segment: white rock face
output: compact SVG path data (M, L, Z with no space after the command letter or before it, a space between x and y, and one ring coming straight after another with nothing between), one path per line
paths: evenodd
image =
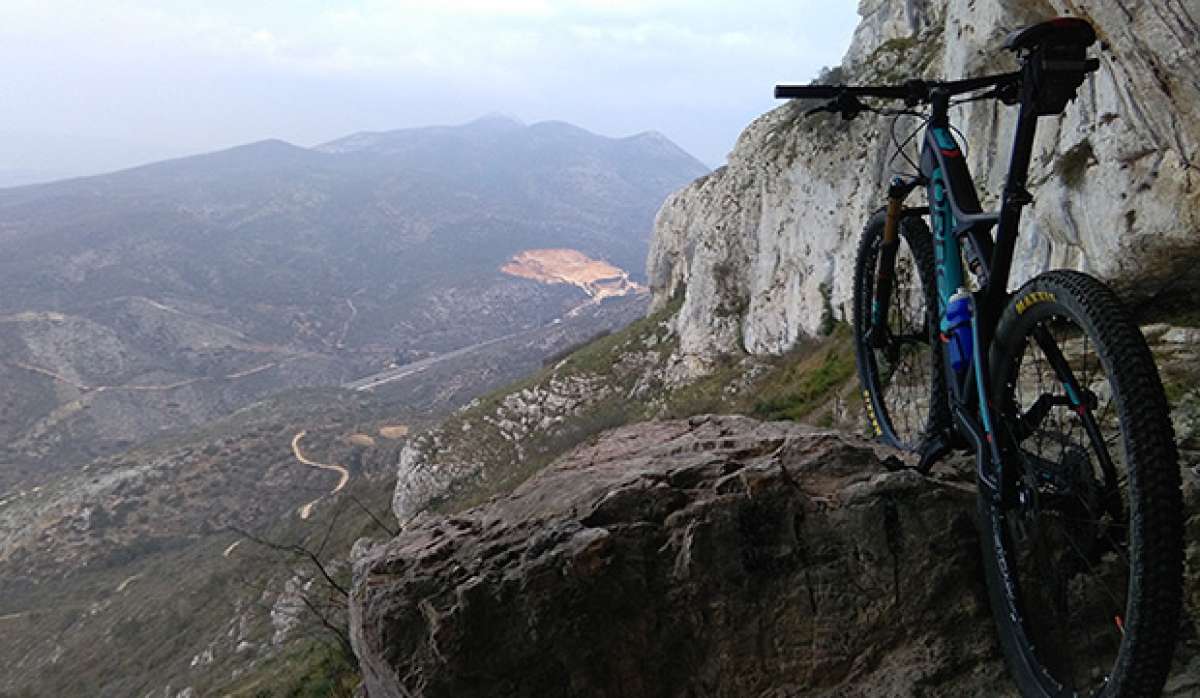
M283 592L278 595L271 607L270 617L274 632L272 638L272 647L280 648L300 623L306 608L302 598L309 591L312 581L305 582L297 574L288 579ZM237 650L242 651L240 643Z
M1041 118L1029 184L1037 202L1025 210L1011 286L1047 268L1078 268L1146 294L1156 293L1171 276L1200 285L1200 276L1185 259L1200 260L1200 175L1193 166L1200 161L1200 80L1197 76L1200 0L993 0L862 0L858 11L863 18L841 67L846 82L897 82L916 76L951 79L1016 68L1016 61L1000 47L1007 31L1052 16L1075 14L1092 20L1102 40L1091 51L1101 59L1101 70L1089 78L1063 115ZM694 374L704 372L718 354L739 348L755 355L785 351L802 336L817 334L829 317L848 320L857 238L872 211L884 204L886 183L893 174L888 119L867 114L846 126L831 115L804 119L800 105L790 103L763 115L743 132L725 167L669 197L659 214L647 268L657 310L681 292L685 300L676 321L685 363ZM1007 167L1016 109L989 100L955 108L951 117L969 144L969 161L985 208L994 208ZM919 124L911 118L899 124L903 136Z

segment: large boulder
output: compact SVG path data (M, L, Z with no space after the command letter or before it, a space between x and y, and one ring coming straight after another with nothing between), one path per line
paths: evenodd
M885 467L895 456L852 437L788 423L762 423L739 417L702 417L622 427L572 451L512 493L454 517L420 516L392 541L359 552L351 603L353 641L371 698L410 696L496 697L609 696L929 696L1004 695L1009 690L984 593L972 518L974 489L951 477L931 479Z

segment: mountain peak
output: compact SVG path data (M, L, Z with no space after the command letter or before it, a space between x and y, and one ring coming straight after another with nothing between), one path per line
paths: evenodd
M277 138L269 138L227 148L224 152L254 153L259 154L284 153L293 153L299 151L308 152L308 149Z
M675 145L666 135L659 131L655 130L647 130L629 136L627 140L637 141L641 141L653 143L667 143Z
M464 125L468 127L481 127L523 128L527 125L517 117L511 114L496 111L488 113Z

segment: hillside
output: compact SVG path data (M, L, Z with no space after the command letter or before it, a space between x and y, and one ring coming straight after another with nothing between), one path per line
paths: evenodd
M184 431L283 389L343 384L384 369L551 323L591 299L585 289L515 277L500 270L514 256L528 249L567 248L640 277L654 212L668 193L706 169L662 137L650 134L612 140L562 123L523 124L494 117L460 126L359 134L311 150L270 140L101 176L0 190L0 464L0 488L41 478L51 471L123 449L151 435Z
M410 434L424 432L455 406L539 368L544 357L567 352L601 333L618 329L645 312L645 296L629 296L582 307L574 316L446 359L372 389L310 388L289 390L186 433L162 437L63 471L39 484L0 492L0 628L18 641L0 645L0 695L127 696L172 686L200 691L256 695L255 685L305 688L332 673L353 671L312 625L317 622L288 591L292 578L314 573L305 561L250 539L320 548L319 558L348 585L350 547L361 535L380 535L395 522L388 514L398 462ZM348 480L340 491L340 474L310 465L308 461L344 467ZM290 684L275 674L282 666L295 673ZM328 609L331 618L344 617L344 605Z

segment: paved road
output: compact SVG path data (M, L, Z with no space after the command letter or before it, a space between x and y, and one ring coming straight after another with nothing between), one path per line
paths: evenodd
M509 334L446 353L424 359L368 376L343 385L344 388L360 391L368 391L380 386L424 371L442 362L469 354L484 347L540 330L542 326Z

